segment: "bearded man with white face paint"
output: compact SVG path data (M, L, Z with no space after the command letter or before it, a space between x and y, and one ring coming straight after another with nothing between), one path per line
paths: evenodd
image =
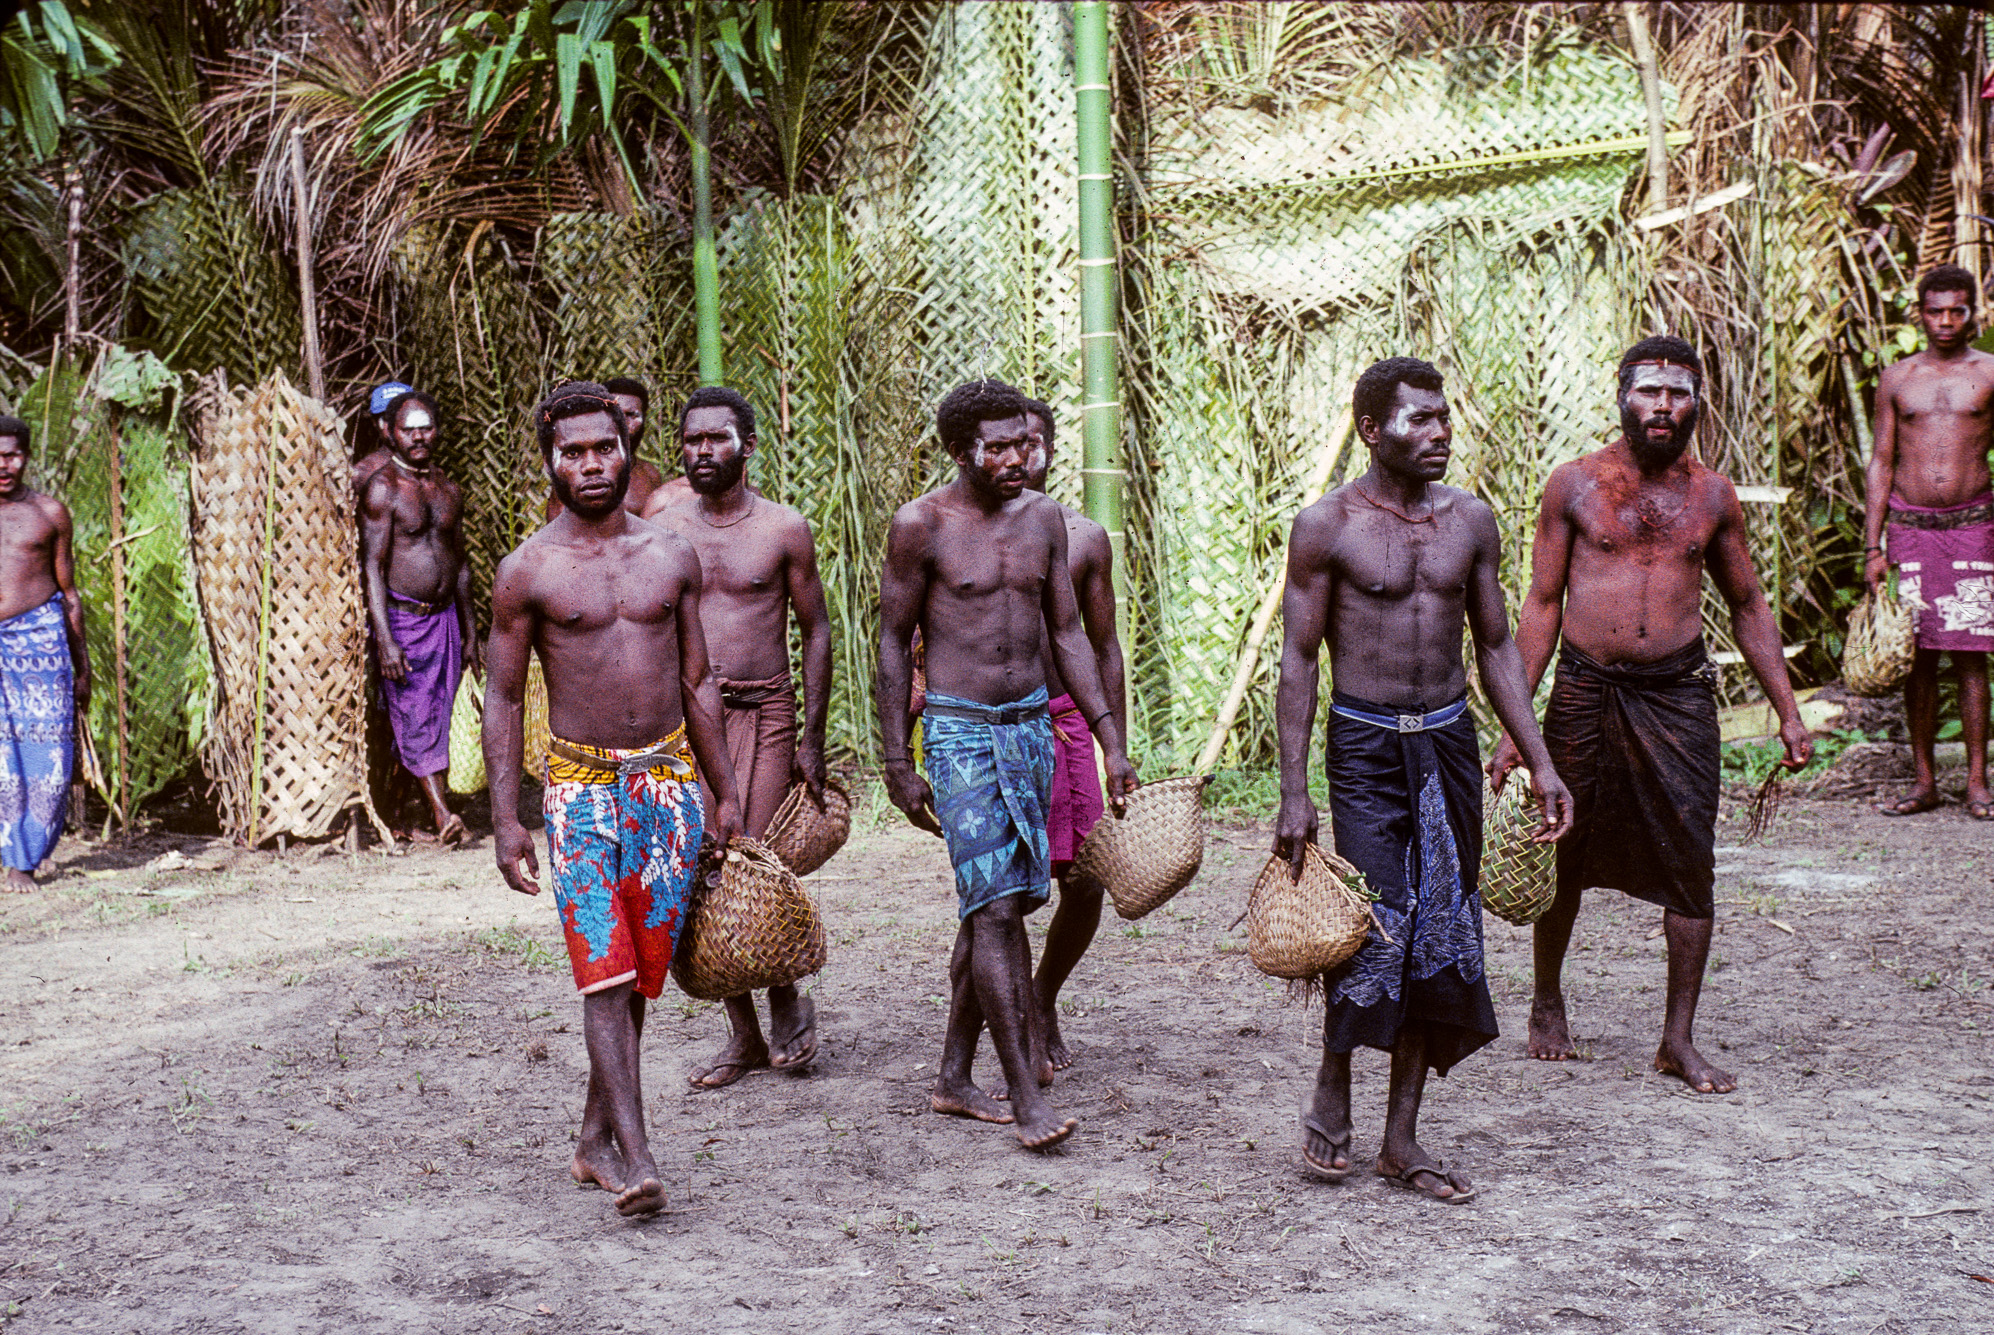
M445 802L444 776L448 769L451 709L464 667L479 671L479 655L462 534L463 492L435 467L434 451L440 415L435 399L418 391L401 395L389 409L389 459L364 483L360 507L363 586L395 743L401 762L420 783L442 842L462 841L467 829Z
M1535 983L1528 1044L1532 1057L1562 1061L1574 1057L1561 986L1562 965L1584 888L1612 888L1663 907L1668 961L1665 1024L1653 1066L1701 1093L1731 1092L1736 1078L1705 1059L1692 1044L1692 1032L1714 921L1714 827L1718 798L1720 738L1713 693L1714 673L1702 640L1701 593L1706 568L1730 610L1735 640L1777 714L1788 768L1803 767L1813 751L1787 676L1775 618L1765 599L1747 548L1743 513L1731 482L1688 455L1701 405L1702 371L1695 349L1681 339L1656 336L1629 349L1619 365L1621 437L1606 448L1554 469L1546 485L1533 547L1532 581L1516 633L1533 691L1556 650L1559 664L1544 723L1545 741L1575 800L1574 831L1558 848L1558 898L1534 928ZM1498 790L1519 756L1506 736L1488 766Z

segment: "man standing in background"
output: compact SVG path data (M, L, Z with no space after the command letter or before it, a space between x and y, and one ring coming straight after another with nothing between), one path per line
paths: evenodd
M1967 813L1979 821L1994 818L1986 771L1989 694L1985 656L1994 643L1994 487L1990 487L1989 452L1994 446L1994 357L1974 348L1976 293L1972 274L1956 265L1941 265L1918 283L1919 317L1928 339L1928 348L1885 369L1878 388L1873 453L1866 472L1865 581L1874 590L1895 564L1900 593L1916 610L1916 654L1904 697L1916 779L1911 793L1878 809L1885 816L1915 815L1942 805L1935 774L1940 655L1948 652L1959 678L1959 704L1967 755Z

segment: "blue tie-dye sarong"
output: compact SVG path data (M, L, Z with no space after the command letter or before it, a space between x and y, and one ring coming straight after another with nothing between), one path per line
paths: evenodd
M1425 1030L1427 1063L1439 1074L1496 1037L1497 1027L1485 976L1478 882L1482 808L1478 747L1472 719L1465 712L1443 726L1401 733L1332 712L1329 723L1327 764L1335 849L1363 873L1378 900L1372 908L1377 924L1355 956L1326 976L1325 1050L1345 1053L1360 1045L1391 1050L1407 1025ZM1377 715L1394 716L1406 712L1333 692L1337 705Z
M0 623L0 862L10 869L33 872L53 848L63 830L74 763L75 724L74 685L62 593L58 592L43 604Z
M1050 851L1046 829L1055 750L1044 686L1025 698L997 707L930 691L923 719L924 762L957 880L960 919L1010 895L1024 895L1033 909L1050 898ZM1005 721L1021 714L1034 714L1021 721ZM951 716L954 710L972 717Z

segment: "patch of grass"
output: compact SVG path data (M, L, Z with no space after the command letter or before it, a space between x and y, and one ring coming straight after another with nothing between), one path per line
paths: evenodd
M1776 737L1758 740L1727 743L1722 749L1721 776L1725 782L1757 786L1784 756L1784 747ZM1858 729L1839 729L1815 738L1813 755L1806 767L1787 778L1799 781L1813 777L1828 769L1850 745L1884 739L1880 736L1872 736Z
M1280 807L1280 782L1278 770L1270 768L1249 768L1217 771L1205 794L1205 805L1213 819L1228 822L1272 822ZM1320 812L1326 812L1329 799L1327 784L1320 756L1312 756L1310 771L1310 795Z
M470 943L492 955L504 955L516 957L529 971L539 972L553 969L559 961L552 950L537 938L520 929L515 917L504 926L484 929L472 934Z

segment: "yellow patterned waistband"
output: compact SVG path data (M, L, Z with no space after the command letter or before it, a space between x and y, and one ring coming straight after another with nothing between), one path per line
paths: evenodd
M546 771L548 783L611 783L629 775L663 769L682 782L696 776L693 756L687 743L686 731L682 723L673 733L649 747L634 749L606 748L569 742L557 737L551 739Z

